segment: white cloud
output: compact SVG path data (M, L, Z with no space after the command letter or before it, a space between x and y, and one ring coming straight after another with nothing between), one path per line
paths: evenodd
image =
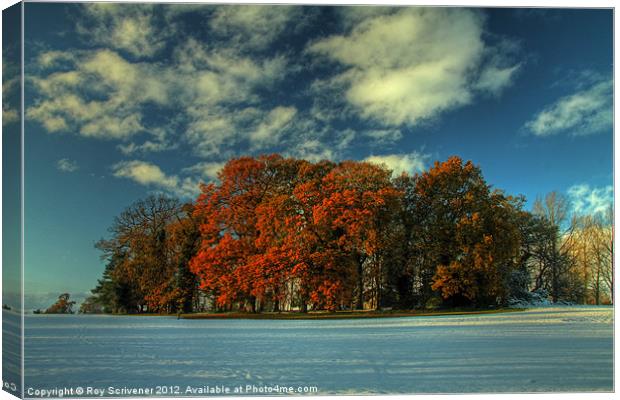
M225 165L225 162L201 162L190 167L184 168L183 172L200 175L200 176L209 180L214 180L218 178L218 174Z
M79 169L78 164L74 161L67 158L63 158L63 159L58 160L56 164L57 169L63 172L73 172Z
M138 160L132 160L130 161L122 161L112 166L113 176L131 180L141 185L155 189L161 190L183 198L195 198L198 194L200 181L192 177L186 177L182 178L177 175L171 174L167 174L158 166L149 162Z
M189 106L187 109L187 115L190 120L185 134L185 138L193 147L194 152L204 157L221 156L227 156L225 150L238 142L242 136L243 132L243 127L257 119L260 112L256 109L252 107L234 110L224 107Z
M9 60L9 52L13 50L5 48L3 52L2 67L3 76L2 87L2 125L4 126L21 121L20 120L20 112L19 101L20 97L19 93L21 85L19 65Z
M125 51L136 57L152 57L165 46L165 39L174 33L173 26L169 25L164 29L157 29L157 11L161 10L161 6L142 3L142 4L89 3L82 5L82 12L76 26L78 33L87 38L90 42L119 50Z
M70 62L74 62L74 55L68 52L53 50L41 52L37 57L37 66L45 69L55 67L63 63Z
M468 9L444 8L413 8L383 9L383 12L360 13L356 8L352 8L353 17L346 21L354 27L346 34L333 36L314 42L308 49L310 53L323 55L345 66L346 70L332 79L330 84L338 86L346 84L345 99L362 117L374 120L389 126L415 125L438 116L443 112L470 103L475 95L482 91L497 93L510 84L517 67L509 65L498 49L493 50L483 41L484 19L480 14ZM489 64L496 68L489 70Z
M217 7L213 17L209 22L210 27L218 34L226 37L236 45L251 50L262 50L269 46L285 29L293 19L301 17L301 7L282 5L242 5L234 6Z
M424 171L426 168L426 161L429 156L416 152L408 154L373 155L366 158L365 161L379 165L383 165L392 171L394 176L398 176L404 173L411 175Z
M179 185L179 180L177 176L167 176L157 165L144 161L135 160L119 162L113 166L113 175L116 177L120 177L130 179L144 186L153 186L168 189L174 189Z
M500 67L496 65L491 65L482 70L479 78L474 87L478 90L489 93L493 95L499 95L505 87L509 86L514 78L515 73L519 70L520 65L516 65L505 67Z
M396 142L402 138L402 133L400 129L395 129L389 128L391 129L374 129L368 130L363 132L364 135L373 139L379 142Z
M572 186L568 189L568 193L574 212L578 214L592 215L597 214L604 214L613 204L613 187L610 185L596 188L592 188L587 184L580 184Z
M116 52L104 49L83 53L79 56L74 57L73 69L41 76L33 76L29 78L39 94L33 105L27 109L26 117L41 123L49 132L76 132L82 136L105 139L126 140L138 133L144 131L142 109L145 104L164 105L168 103L172 89L168 83L171 72L152 64L128 62Z
M596 83L575 93L563 97L546 107L525 124L526 129L538 136L548 136L562 133L566 133L575 136L594 134L612 128L613 118L613 84L611 80L605 80Z
M147 140L140 144L132 142L125 144L121 144L117 146L118 148L123 154L128 155L139 153L152 153L165 151L175 149L177 145L168 143L164 140L160 141L155 141Z
M2 126L17 122L20 120L19 114L17 110L13 108L11 108L5 101L5 104L3 104L2 111Z
M250 133L249 138L254 148L263 148L275 145L279 142L284 133L285 129L290 123L297 113L297 109L294 107L284 107L280 106L273 109L268 113L260 124Z
M316 162L324 160L335 160L337 153L325 143L317 139L305 139L297 142L287 153L295 157L301 158L312 162Z

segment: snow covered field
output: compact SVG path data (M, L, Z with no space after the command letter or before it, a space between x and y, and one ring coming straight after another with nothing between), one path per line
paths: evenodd
M188 387L223 386L317 386L319 394L344 393L425 393L577 391L611 391L613 387L613 309L609 307L558 307L503 314L342 320L178 320L173 317L55 316L26 316L26 388L47 389L59 387L133 387L178 386L183 395Z

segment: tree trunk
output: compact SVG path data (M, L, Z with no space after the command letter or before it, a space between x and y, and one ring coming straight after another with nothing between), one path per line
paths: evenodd
M257 309L256 305L257 301L256 297L252 296L250 299L251 311L252 313L256 313Z
M553 262L552 263L552 302L555 303L558 301L559 281L558 283L559 277L558 271L559 265L559 261L557 253L557 245L555 240L552 245Z
M278 312L279 314L280 310L280 305L279 300L276 299L274 302L273 308L273 312Z
M595 297L596 305L600 305L600 289L601 283L600 276L601 266L600 263L597 267L597 272L595 290Z
M355 308L358 310L363 310L364 306L364 292L363 261L363 257L358 257L357 270L357 290L358 294Z

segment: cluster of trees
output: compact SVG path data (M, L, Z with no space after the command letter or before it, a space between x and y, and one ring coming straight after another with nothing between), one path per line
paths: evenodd
M304 160L271 155L254 158L246 157L230 160L219 174L219 182L202 186L202 192L194 204L183 204L164 196L152 196L131 206L113 221L110 238L97 243L108 265L93 294L82 307L84 312L187 312L206 309L251 311L372 309L390 307L402 309L437 306L485 306L506 304L510 298L527 299L531 291L547 291L553 301L597 302L612 301L612 271L611 222L590 216L567 222L568 204L555 192L536 202L532 212L524 210L524 198L510 196L487 185L479 168L454 156L420 174L394 177L389 169L369 163L353 161L314 163Z
M572 288L571 301L587 304L613 304L614 292L613 249L613 213L611 207L606 210L605 215L586 215L574 217L571 222L570 229L565 236L564 243L570 262L571 273L575 278L575 283L580 286Z

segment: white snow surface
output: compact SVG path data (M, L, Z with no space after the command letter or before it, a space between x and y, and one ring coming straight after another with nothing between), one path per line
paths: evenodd
M318 394L473 393L571 391L613 391L613 307L565 306L533 309L521 312L478 315L338 320L178 320L174 317L84 316L60 316L30 315L26 317L25 362L26 388L83 387L153 387L157 385L178 385L183 392L189 386L224 385L230 387L242 385L318 386Z

